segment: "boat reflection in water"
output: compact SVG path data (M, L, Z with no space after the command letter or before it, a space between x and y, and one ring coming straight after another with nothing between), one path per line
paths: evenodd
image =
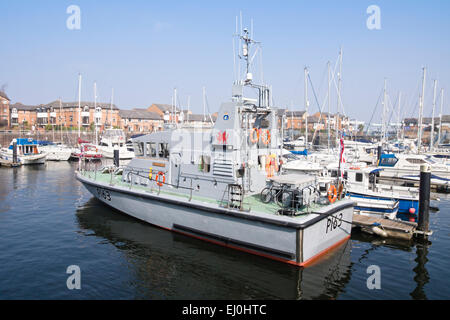
M114 246L126 260L123 273L127 274L123 290L132 291L133 298L144 299L337 299L351 278L351 263L350 259L351 241L347 241L335 250L324 256L316 263L305 269L225 248L176 233L171 233L127 216L105 206L97 198L92 198L77 210L76 218L82 233L87 236L96 236L104 239L100 243ZM122 288L116 288L119 292ZM113 292L108 293L114 296Z
M428 256L428 249L431 245L431 242L426 240L405 240L392 238L382 239L376 236L361 232L352 232L352 240L355 241L371 244L370 248L365 250L364 254L359 257L358 263L362 263L367 258L373 254L372 258L378 254L373 252L380 248L388 247L390 249L407 252L413 255L415 251L415 256L414 260L416 263L411 265L411 270L413 273L413 278L416 285L414 289L408 295L414 300L424 300L428 299L425 290L425 286L429 283L430 279L429 273L425 265L428 261L427 254ZM397 279L399 281L398 285L401 286L403 280ZM386 264L385 260L382 264Z

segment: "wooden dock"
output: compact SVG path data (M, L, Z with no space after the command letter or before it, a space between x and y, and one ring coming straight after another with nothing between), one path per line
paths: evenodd
M0 166L11 167L17 167L21 165L20 163L14 163L10 160L8 160L0 158Z
M361 231L366 232L371 234L375 234L385 238L393 238L405 240L410 240L416 235L423 233L417 230L417 223L399 220L393 220L382 218L366 216L358 214L353 214L353 227L361 228Z

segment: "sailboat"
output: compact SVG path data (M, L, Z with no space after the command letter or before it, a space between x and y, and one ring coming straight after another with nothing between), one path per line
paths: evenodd
M81 128L81 74L79 74L79 83L78 88L79 86L78 103L79 103L78 110L78 140L77 140L79 148L78 150L72 152L70 158L74 160L82 160L80 159L89 160L98 160L102 158L102 154L99 151L97 146L87 141L81 139L81 132L80 134Z

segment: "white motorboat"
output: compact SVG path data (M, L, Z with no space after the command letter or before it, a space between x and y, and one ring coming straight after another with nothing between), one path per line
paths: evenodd
M134 151L130 151L126 143L126 136L122 129L107 129L103 135L100 142L98 148L103 157L112 159L114 156L114 150L117 149L119 150L119 159L132 159L135 155Z
M47 160L52 161L66 161L70 158L72 153L75 152L75 149L60 143L46 142L48 143L41 143L40 146L40 150L47 153Z
M432 174L431 179L432 184L443 186L450 186L450 166L434 161L432 157L421 154L382 154L378 163L378 168L384 169L380 173L381 177L399 178L407 180L420 181L420 169L421 165L427 164L431 166L431 170Z
M15 141L17 145L17 162L23 165L38 164L44 164L47 157L47 153L40 150L37 141L30 138L20 138ZM0 151L0 157L6 161L13 160L14 155L13 152L14 139L8 148L2 148Z
M372 167L367 167L365 168L352 168L347 171L347 185L346 183L347 195L359 203L361 203L365 200L373 200L372 202L379 201L381 205L379 207L383 210L379 213L385 213L386 205L387 201L398 201L399 205L398 212L404 214L417 214L419 205L419 192L418 188L383 184L376 180L382 170ZM375 212L375 207L371 209Z

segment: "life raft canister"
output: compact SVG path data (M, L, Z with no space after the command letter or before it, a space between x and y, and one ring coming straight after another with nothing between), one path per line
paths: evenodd
M157 185L161 187L165 182L165 176L163 172L161 171L159 171L156 176L155 180ZM160 177L162 176L162 181L160 181Z
M330 186L327 193L328 193L328 199L330 203L334 203L337 199L337 190L335 186L334 185L330 185Z

